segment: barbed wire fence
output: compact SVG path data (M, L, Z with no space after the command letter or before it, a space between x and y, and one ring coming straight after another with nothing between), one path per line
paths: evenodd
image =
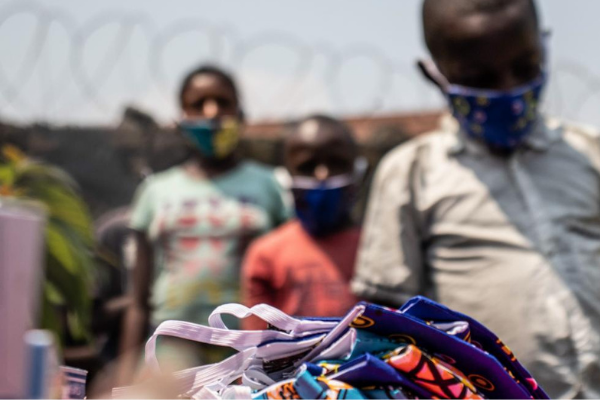
M304 112L317 110L341 114L374 115L384 113L413 111L443 107L442 98L421 79L413 66L396 62L374 45L358 44L341 49L326 43L307 43L300 38L285 32L266 32L242 37L234 28L195 18L181 19L161 28L145 13L106 12L85 21L77 21L66 11L37 2L19 0L0 6L0 48L6 48L0 64L0 117L21 122L43 122L63 124L106 124L119 120L124 105L135 104L165 122L177 116L174 94L179 79L185 71L202 62L210 62L225 66L239 77L250 115L254 120L292 117ZM577 61L557 57L551 68L551 83L547 92L546 108L548 112L570 120L580 120L600 125L600 75ZM359 71L361 82L348 78ZM16 26L26 35L11 33ZM272 73L273 62L279 69L277 73Z

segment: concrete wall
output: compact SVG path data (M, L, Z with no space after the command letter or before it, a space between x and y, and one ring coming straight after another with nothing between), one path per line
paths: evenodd
M96 218L109 210L129 203L137 185L144 175L150 172L163 170L184 160L188 152L175 131L157 126L150 117L130 109L125 112L122 123L117 128L87 127L53 127L38 125L23 127L0 124L0 142L9 142L17 145L31 156L59 166L71 174L79 184L84 197ZM353 128L365 154L373 166L390 149L405 140L435 127L440 113L424 113L371 118L350 118L345 121ZM247 157L272 165L282 163L281 138L285 134L286 124L278 122L251 125L247 127L241 150Z

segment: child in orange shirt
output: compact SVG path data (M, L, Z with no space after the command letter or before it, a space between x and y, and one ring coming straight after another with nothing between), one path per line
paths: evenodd
M357 302L349 287L349 282L353 274L356 254L361 230L352 223L351 211L364 168L364 161L358 157L358 147L349 128L338 120L325 116L315 115L307 118L300 122L285 142L285 163L290 176L290 185L295 204L296 218L267 235L255 241L248 251L242 269L242 290L245 304L250 307L257 304L264 303L274 306L291 315L300 316L342 316ZM244 321L244 329L264 329L265 324L259 320L250 318Z

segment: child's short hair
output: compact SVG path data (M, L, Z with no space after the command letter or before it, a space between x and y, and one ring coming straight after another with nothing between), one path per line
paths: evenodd
M215 76L231 89L239 103L240 101L238 89L234 79L232 75L221 68L214 65L204 64L187 73L181 84L179 92L179 97L180 105L183 105L183 99L185 92L190 85L193 78L199 75L210 75Z
M322 125L331 127L338 130L344 134L350 142L356 145L356 142L353 131L347 124L340 120L334 117L323 114L316 113L307 116L299 120L295 121L291 124L290 129L291 133L293 134L297 133L298 129L306 122L311 121L315 121L318 125Z

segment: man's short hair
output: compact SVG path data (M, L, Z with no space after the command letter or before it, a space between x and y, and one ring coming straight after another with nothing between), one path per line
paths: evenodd
M475 14L484 14L493 15L501 12L511 7L521 4L536 27L539 26L539 18L535 0L423 0L422 12L423 30L426 44L432 54L434 52L440 39L440 33L445 18L455 17L459 16L463 17Z

